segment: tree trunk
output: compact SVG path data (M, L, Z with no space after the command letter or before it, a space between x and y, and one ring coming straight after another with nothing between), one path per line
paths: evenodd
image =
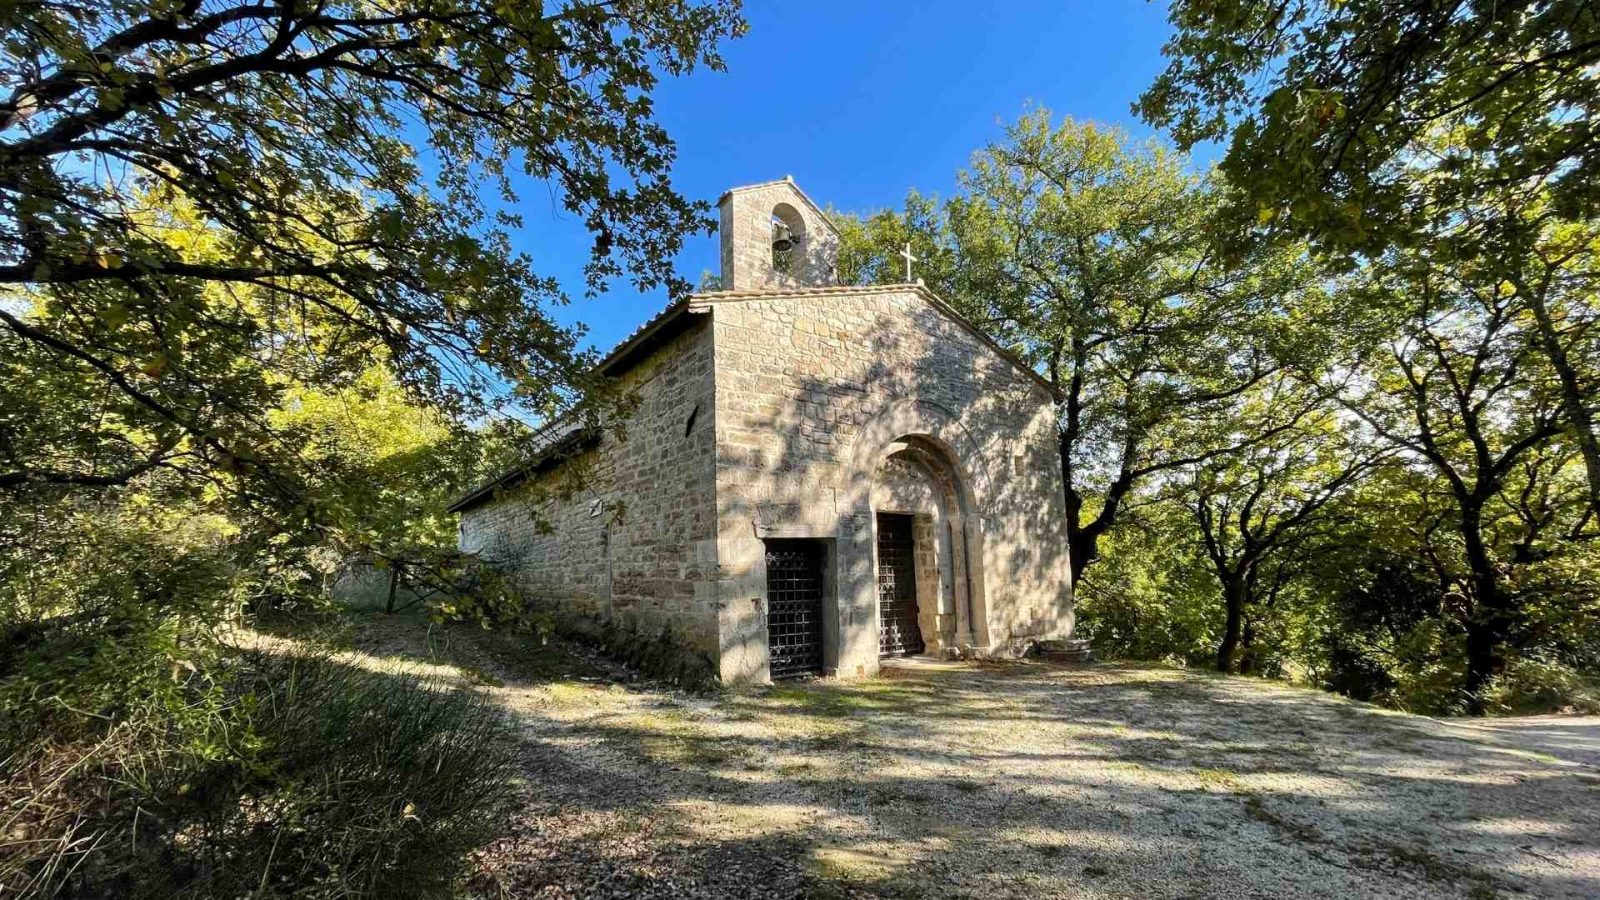
M1084 570L1097 556L1097 537L1085 534L1075 528L1069 528L1069 562L1072 580L1074 584L1078 582Z
M1484 715L1487 710L1487 689L1492 679L1505 669L1504 646L1509 636L1512 622L1511 604L1500 583L1499 575L1482 539L1480 515L1474 509L1463 514L1462 529L1473 606L1465 623L1466 633L1467 669L1464 686L1470 715Z
M1245 603L1245 594L1242 578L1231 574L1223 577L1223 593L1226 609L1226 619L1224 635L1217 653L1216 664L1217 671L1224 673L1234 672L1235 660L1242 637L1243 615Z
M1257 654L1255 645L1256 629L1254 621L1246 621L1243 627L1238 664L1238 673L1247 675L1254 674L1257 669Z
M1085 568L1095 555L1097 541L1093 536L1085 534L1081 522L1083 498L1074 488L1069 459L1069 449L1066 436L1063 432L1058 437L1058 452L1064 488L1064 507L1067 526L1070 576L1074 584L1078 582Z
M400 569L398 563L391 562L385 610L386 615L394 613L398 585L400 574Z

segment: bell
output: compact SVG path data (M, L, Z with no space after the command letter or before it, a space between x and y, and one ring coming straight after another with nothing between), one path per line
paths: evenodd
M794 243L789 226L781 221L774 221L773 226L773 232L772 249L778 253L786 253L793 249Z

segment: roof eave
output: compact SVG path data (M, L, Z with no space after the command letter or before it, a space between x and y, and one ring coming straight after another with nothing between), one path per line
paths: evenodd
M683 331L688 322L687 316L705 313L705 309L692 306L693 297L685 297L674 301L609 352L596 366L596 371L604 375L613 376L620 374L643 359L665 342Z
M500 493L523 483L533 476L556 467L578 453L598 444L601 434L600 430L595 428L580 428L556 441L525 462L514 466L480 486L466 493L447 507L447 512L460 513L492 501Z

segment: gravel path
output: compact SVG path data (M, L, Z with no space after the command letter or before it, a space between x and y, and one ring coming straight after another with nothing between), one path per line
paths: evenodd
M1600 716L1559 716L1546 715L1489 719L1474 721L1440 721L1443 730L1473 741L1531 751L1600 771Z
M425 643L420 627L389 622L364 629L360 646L378 658L427 658L464 667L466 681L485 682L522 723L525 800L499 840L480 854L470 888L481 897L980 897L985 898L1600 897L1600 771L1582 748L1589 732L1548 719L1523 728L1440 721L1377 710L1324 694L1260 681L1142 666L912 665L866 681L799 684L700 699L637 681L626 671L562 644L542 649L503 635L456 629Z

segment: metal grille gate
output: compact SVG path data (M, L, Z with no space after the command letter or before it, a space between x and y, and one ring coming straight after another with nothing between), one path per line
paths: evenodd
M823 567L824 549L820 542L801 540L770 540L766 544L767 596L767 621L770 658L770 675L774 679L822 673L822 605L824 590Z
M880 513L877 517L878 539L878 573L880 620L880 657L920 654L926 649L920 632L915 586L914 546L911 516Z

